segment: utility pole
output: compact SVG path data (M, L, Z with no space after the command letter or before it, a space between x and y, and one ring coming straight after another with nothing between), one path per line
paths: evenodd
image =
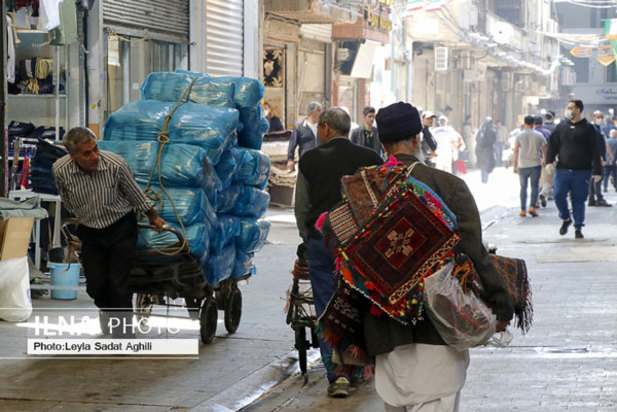
M0 71L2 75L2 87L0 87L0 105L2 112L0 116L0 197L7 197L9 188L8 181L8 147L7 120L7 80L6 69L7 47L7 32L6 9L6 0L0 0L1 13L0 24L0 54L2 58L2 63L0 66Z

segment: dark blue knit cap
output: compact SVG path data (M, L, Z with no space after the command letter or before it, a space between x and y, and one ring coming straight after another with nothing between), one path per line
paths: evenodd
M397 102L379 110L376 116L376 121L378 130L379 140L383 143L394 143L400 141L409 139L418 134L422 129L422 123L417 109L408 103L402 102Z

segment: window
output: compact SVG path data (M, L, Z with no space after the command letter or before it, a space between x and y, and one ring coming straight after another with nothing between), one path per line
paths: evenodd
M188 46L184 44L173 43L108 33L107 42L106 67L106 91L107 101L105 118L125 104L140 98L140 87L150 72L172 71L178 68L188 69Z

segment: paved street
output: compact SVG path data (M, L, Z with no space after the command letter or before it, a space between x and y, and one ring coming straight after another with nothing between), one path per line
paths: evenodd
M266 216L274 223L269 242L257 256L258 275L241 287L243 294L243 316L238 333L230 336L225 332L220 312L217 337L211 345L201 345L199 358L178 360L160 359L128 360L119 359L35 360L14 358L23 357L28 324L0 323L0 410L14 411L155 411L178 410L223 411L242 409L246 411L304 411L317 410L354 411L380 411L383 405L369 383L347 400L333 400L325 396L326 384L316 351L311 354L313 360L307 381L297 373L292 331L285 323L284 296L291 282L290 270L298 240L291 210L271 208ZM497 169L486 186L480 184L476 171L466 177L481 207L486 240L497 245L499 254L526 258L534 295L535 323L527 336L517 334L508 348L480 348L472 350L471 365L461 404L463 411L617 411L617 352L615 342L617 326L617 291L614 267L617 260L616 208L589 208L584 241L575 241L573 231L564 237L558 236L559 221L552 201L536 218L518 218L518 181L511 170ZM70 306L92 314L92 302L82 291L78 300L65 302L42 298L33 302L38 314L52 314L54 308ZM198 337L198 331L187 328L180 337ZM611 191L606 199L616 203L617 195Z

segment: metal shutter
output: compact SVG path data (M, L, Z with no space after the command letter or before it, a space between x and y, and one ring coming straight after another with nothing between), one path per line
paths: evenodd
M244 32L243 33L244 13L243 0L207 0L206 7L206 37L205 41L206 47L206 73L215 76L243 76Z
M188 44L189 40L189 0L104 0L102 5L104 26L121 34L131 35L141 37L147 37L157 40Z

